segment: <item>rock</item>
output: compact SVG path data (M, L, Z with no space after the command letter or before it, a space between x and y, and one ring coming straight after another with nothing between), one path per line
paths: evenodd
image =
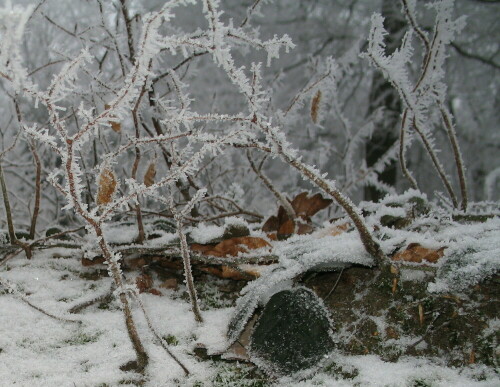
M314 366L334 348L334 343L331 336L331 326L328 314L321 301L311 290L304 288L297 288L290 290L282 291L273 295L265 307L252 334L249 352L251 360L262 367L268 372L288 375Z

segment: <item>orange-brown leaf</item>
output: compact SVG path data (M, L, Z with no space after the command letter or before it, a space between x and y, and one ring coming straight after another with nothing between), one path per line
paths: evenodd
M109 123L111 126L112 130L116 132L120 132L121 130L121 123L117 121L115 116L111 115L109 117ZM107 104L105 104L105 109L107 110L111 108L111 106Z
M328 236L336 236L341 234L345 232L349 229L350 225L349 221L341 224L328 226L318 231L316 234L317 237L320 238Z
M116 121L110 121L111 126L112 130L116 132L120 132L121 130L121 123L120 123Z
M307 192L302 192L294 198L291 204L295 211L298 216L304 219L307 219L311 217L321 210L328 207L332 203L332 199L326 199L319 193L309 197Z
M310 234L314 229L312 225L313 224L301 222L299 220L296 230L297 235L301 235Z
M207 252L211 251L216 246L212 244L209 244L205 245L201 244L194 243L190 245L190 249L195 252L197 252L203 254L207 254Z
M295 231L295 223L293 220L289 219L287 221L280 225L279 229L278 230L278 239L283 239L283 236L288 236L294 233Z
M117 182L114 172L110 168L106 168L101 171L98 180L98 184L97 205L105 205L111 202L114 193L115 193Z
M178 282L176 278L170 278L166 280L161 284L160 283L160 288L162 288L176 290L178 289Z
M206 251L205 250L205 254L214 256L219 257L236 256L240 253L245 253L251 250L267 247L270 247L270 244L265 240L261 238L257 237L237 237L225 240L216 245L213 249Z
M266 235L269 240L276 241L277 239L277 233L275 232L269 232L271 233L267 233Z
M147 292L154 295L158 296L162 296L162 294L158 289L152 288L153 289L149 289Z
M394 255L393 260L397 261L401 261L421 263L423 261L434 263L438 261L444 254L445 247L436 250L423 247L417 243L411 243L406 250L400 252Z
M149 166L145 174L144 179L144 184L148 187L154 184L154 180L156 175L156 166L154 162L152 162Z
M200 270L216 276L220 278L238 280L244 280L248 281L249 280L258 278L261 274L257 271L251 270L252 269L246 270L238 270L234 268L227 266L214 267L210 266L211 267L203 267L199 268Z
M277 216L271 216L263 225L262 230L267 233L277 231L278 235L289 235L295 232L299 234L305 234L311 232L313 229L310 224L311 220L309 219L319 211L327 207L332 203L332 199L326 199L319 193L309 197L307 192L301 192L290 202L297 216L305 222L299 223L299 227L295 228L294 220L290 219L283 206L279 207Z
M279 228L279 222L278 217L273 215L274 216L269 217L262 227L262 231L267 232L277 231Z
M139 257L137 258L132 258L127 260L127 267L130 269L135 270L140 269L149 263L144 257Z
M147 291L151 289L153 284L153 280L152 277L146 274L142 274L137 277L136 278L136 285L139 290L139 294Z

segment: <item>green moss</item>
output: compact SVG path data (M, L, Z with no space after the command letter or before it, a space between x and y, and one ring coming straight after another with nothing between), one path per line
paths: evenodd
M168 345L175 346L179 344L179 340L173 335L170 334L166 336L163 336L163 338L167 343Z
M409 385L411 387L432 387L433 385L432 383L424 379L416 379L412 381L411 381Z
M217 374L212 381L212 387L225 387L229 386L248 387L262 387L271 386L270 381L254 367L241 364L221 364L218 368Z
M353 379L358 376L359 372L357 369L349 367L350 368L344 368L343 366L336 363L332 363L328 365L322 370L322 371L327 374L336 377L341 377L344 379Z
M103 333L88 334L90 333L82 332L78 332L77 334L64 341L65 344L70 345L84 345L89 343L96 342L101 335Z
M234 303L227 294L223 293L218 289L217 285L213 282L200 282L197 286L197 293L200 303L201 310L218 309L230 306Z

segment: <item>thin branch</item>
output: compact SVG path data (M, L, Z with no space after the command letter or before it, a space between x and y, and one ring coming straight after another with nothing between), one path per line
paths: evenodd
M452 201L455 208L458 208L458 202L456 196L449 180L445 173L441 164L438 159L427 138L417 124L414 116L413 118L413 128L419 135L421 139L423 145L441 179L441 180L447 191Z
M475 60L492 67L496 70L500 70L500 64L497 63L491 59L486 58L477 54L472 53L468 51L467 51L457 44L451 41L450 45L461 55L467 58Z
M402 172L409 182L411 187L416 190L419 188L416 181L411 174L407 168L406 164L405 151L405 143L406 125L408 112L408 108L406 108L403 113L400 131L399 152L399 160Z
M276 189L269 179L265 176L261 170L257 168L253 160L249 151L247 151L246 154L251 167L254 172L277 199L278 201L283 207L288 215L289 219L294 220L297 216L291 204L283 194Z
M4 279L0 278L0 285L1 285L10 292L11 292L21 299L25 303L32 308L45 315L46 316L59 321L67 323L76 323L80 324L83 322L80 320L69 319L59 316L57 316L49 312L40 307L35 305L27 299L28 298L19 291L8 281Z

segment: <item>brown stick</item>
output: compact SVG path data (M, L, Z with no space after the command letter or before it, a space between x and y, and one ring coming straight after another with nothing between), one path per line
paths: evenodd
M297 216L290 202L286 199L284 195L276 189L269 179L263 173L260 169L258 169L253 160L249 151L247 151L247 158L253 171L261 180L264 184L274 195L285 210L288 216L293 221Z
M414 116L413 119L413 129L418 133L425 148L437 172L441 179L443 184L448 192L451 199L455 208L458 208L458 201L451 185L440 163L427 138L417 124Z
M23 242L18 240L16 236L13 222L12 215L9 198L4 176L2 164L0 159L0 182L6 214L9 236L11 244L20 246L24 250L26 254L27 259L32 259L32 251L29 244Z
M192 308L196 321L200 323L203 322L203 319L198 305L196 292L192 275L190 258L189 253L188 247L185 234L182 230L182 221L180 217L176 215L177 231L180 240L180 244L183 261L185 278L192 307Z
M35 199L34 208L31 221L29 234L32 241L35 237L36 225L40 207L41 187L41 173L42 171L41 162L37 152L36 147L32 140L29 140L28 142L35 164ZM17 98L13 98L18 123L22 130L22 123L23 119L20 107Z
M145 94L146 90L145 84L144 83L140 94L132 111L133 120L135 129L135 136L137 140L140 137L139 128L138 110L143 95ZM138 203L135 207L138 230L137 244L143 244L145 237L144 225L143 225L141 208L139 203L139 199L137 199ZM140 150L138 146L135 146L135 158L133 166L131 175L132 179L136 180L138 167L140 162L141 156ZM151 67L151 61L150 64Z
M7 221L8 231L10 240L13 245L16 240L15 231L13 223L12 215L11 210L9 198L4 176L3 169L1 161L0 162L0 181L3 198Z
M35 184L35 199L33 212L30 226L30 230L29 234L32 241L35 237L36 226L40 208L41 186L41 178L42 168L40 159L35 146L30 140L29 144L34 160L36 169Z
M136 368L139 372L144 370L148 363L149 358L143 346L137 331L127 296L124 291L120 291L119 298L122 305L128 334L137 356L137 364ZM101 227L93 222L93 226L97 236L99 239L99 246L108 265L114 281L118 289L124 289L124 286L121 271L118 263L114 258L110 250L103 237Z
M322 177L317 174L300 161L296 160L285 154L281 153L282 159L299 171L313 183L320 188L326 193L335 199L338 204L342 207L353 222L360 236L362 242L366 250L375 260L377 266L383 270L390 266L390 262L378 243L373 237L367 228L362 218L358 213L353 203L339 191L326 182Z
M404 141L405 137L406 123L408 109L407 107L404 111L401 124L400 133L399 155L399 159L402 172L409 181L412 188L416 190L418 188L417 184L415 180L411 175L406 165L406 161L404 153Z
M69 189L69 195L68 200L72 201L76 211L94 230L98 239L98 243L104 258L108 266L113 279L120 293L118 297L122 305L127 331L135 351L137 359L135 368L140 372L144 370L148 363L149 358L143 346L137 331L127 296L124 292L124 285L119 264L113 256L109 247L105 241L101 227L101 224L91 217L86 212L82 207L76 188L73 170L73 159L74 153L73 144L73 140L67 138L66 143L66 154L67 158L65 166Z
M135 52L133 40L132 28L131 23L131 19L129 18L128 11L126 4L126 0L120 0L122 13L123 15L124 20L127 33L127 39L130 57L130 62L133 63L135 59Z
M461 153L455 131L452 124L452 119L450 114L441 104L440 109L441 114L443 122L447 130L447 133L452 147L458 174L460 187L461 191L462 200L461 204L461 208L464 212L467 210L468 200L466 180L465 174L465 170L462 158Z

